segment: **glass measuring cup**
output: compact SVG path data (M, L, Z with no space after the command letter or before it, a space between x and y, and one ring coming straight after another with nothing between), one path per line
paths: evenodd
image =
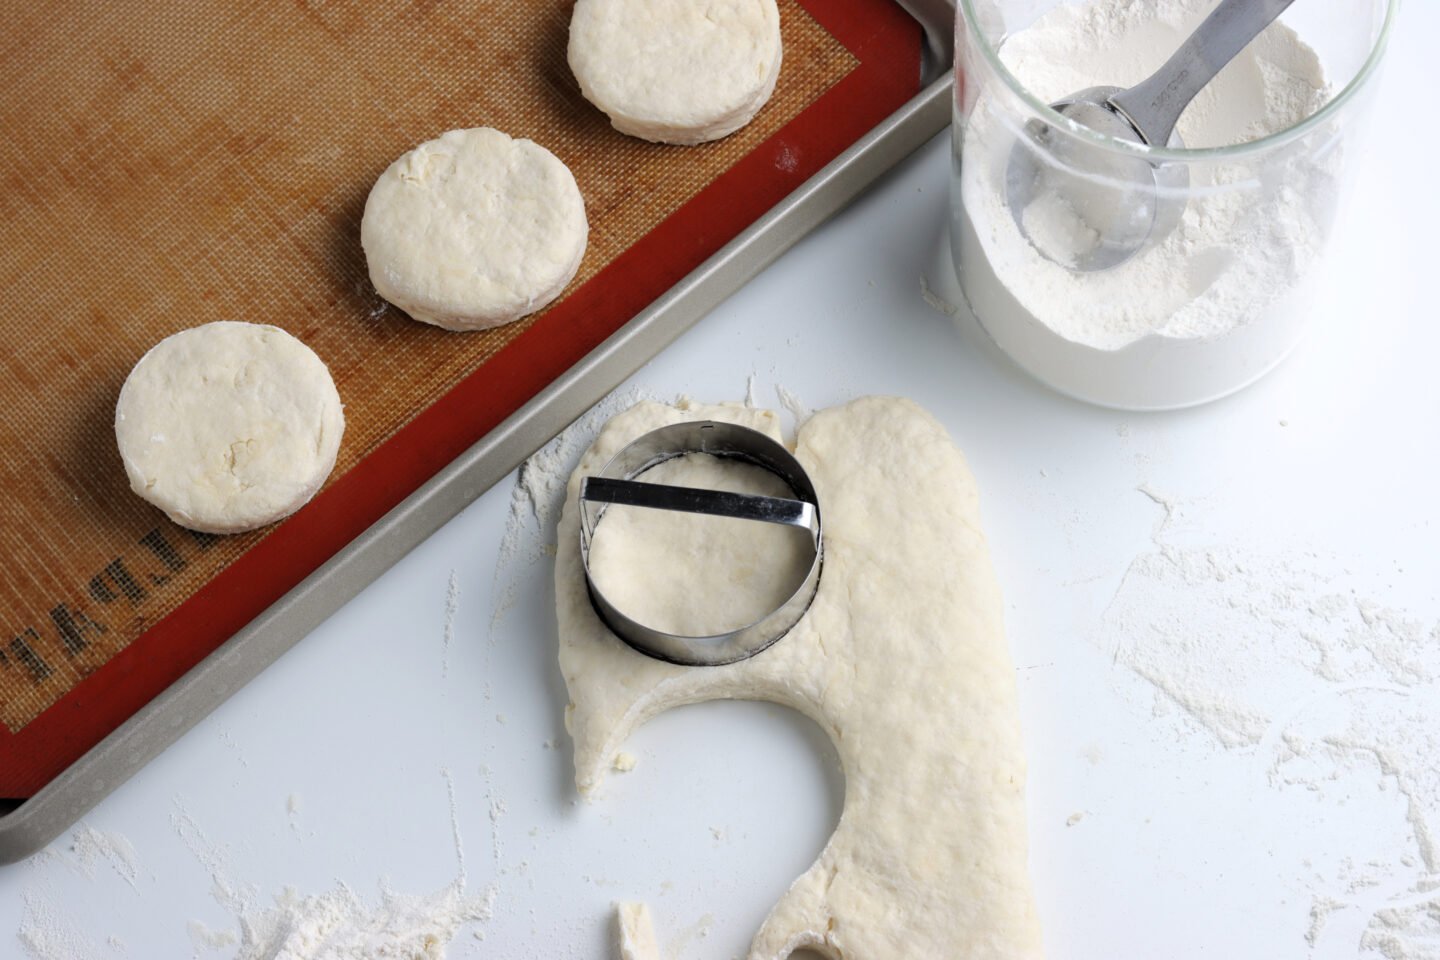
M1308 44L1323 67L1331 95L1323 105L1281 129L1227 143L1206 143L1207 132L1186 137L1186 149L1157 149L1107 137L1059 115L1047 105L1069 90L1029 89L1006 61L1005 43L1060 7L1086 7L1083 0L958 0L951 204L951 247L961 287L978 321L1002 350L1043 383L1080 399L1124 409L1167 409L1194 405L1229 394L1258 379L1284 359L1310 324L1313 283L1322 270L1335 213L1351 170L1354 146L1400 0L1357 0L1353 3L1297 2L1279 20ZM1085 276L1043 255L1005 206L1005 170L1015 148L1033 150L1035 164L1090 178L1099 192L1123 193L1124 183L1108 180L1104 162L1080 171L1065 166L1068 157L1112 157L1115 170L1136 159L1184 172L1166 199L1184 209L1183 219L1173 238L1113 269ZM1194 23L1145 25L1154 69L1213 4L1187 0ZM1115 75L1046 78L1073 89L1096 83L1123 85L1142 79L1107 61L1093 67ZM1244 77L1221 73L1210 110L1243 110ZM1037 120L1053 131L1041 142L1022 134ZM1140 12L1158 5L1147 1L1129 7ZM1243 62L1226 70L1256 69ZM1065 230L1063 216L1051 225Z

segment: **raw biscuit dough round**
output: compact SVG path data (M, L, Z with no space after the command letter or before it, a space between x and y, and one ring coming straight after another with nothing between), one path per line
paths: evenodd
M186 330L162 340L136 363L120 392L115 418L116 440L132 489L179 524L197 531L225 534L255 529L290 515L312 498L333 469L344 428L343 406L327 366L309 347L282 329L266 325L221 320Z
M647 140L679 144L696 144L721 138L747 124L770 98L779 75L782 56L780 21L775 0L577 0L569 28L568 61L586 99L607 114L618 131Z
M575 276L587 247L588 227L582 195L568 167L550 151L530 140L513 138L491 127L450 131L402 155L380 176L367 198L360 234L372 282L379 294L414 318L449 330L482 330L512 322L551 303Z

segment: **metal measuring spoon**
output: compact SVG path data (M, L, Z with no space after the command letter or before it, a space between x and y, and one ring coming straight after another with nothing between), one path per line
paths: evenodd
M1158 164L1138 155L1117 153L1101 144L1061 133L1041 120L1031 120L1009 158L1006 173L1007 203L1020 230L1045 257L1083 273L1105 270L1124 263L1174 229L1184 211L1188 172L1184 164ZM1185 108L1219 71L1287 8L1294 0L1223 0L1166 63L1149 78L1128 89L1110 86L1091 87L1051 104L1052 109L1101 134L1147 146L1184 147L1175 127Z

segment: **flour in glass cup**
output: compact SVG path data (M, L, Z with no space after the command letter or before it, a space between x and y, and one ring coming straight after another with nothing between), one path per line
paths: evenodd
M982 325L1019 364L1063 391L1109 405L1144 409L1184 406L1230 392L1265 372L1290 350L1309 316L1309 293L1329 230L1341 157L1338 135L1324 132L1248 159L1191 163L1185 211L1178 227L1131 260L1109 270L1084 274L1064 266L1037 250L1072 245L1080 255L1092 231L1054 197L1044 197L1022 215L1032 236L1021 231L1006 203L1005 172L1021 121L1011 93L996 86L981 91L957 139L956 220L952 239L963 290ZM1061 3L1001 44L1000 59L1030 92L1047 103L1096 84L1130 86L1152 73L1213 8L1214 0L1097 0L1088 4ZM1318 55L1290 27L1278 21L1240 54L1194 101L1179 121L1179 132L1190 149L1243 144L1292 127L1321 109L1333 94Z

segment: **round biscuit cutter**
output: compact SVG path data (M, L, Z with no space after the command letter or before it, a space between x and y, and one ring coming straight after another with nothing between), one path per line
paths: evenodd
M817 591L822 564L822 539L820 509L814 486L797 460L782 445L761 432L735 424L716 421L688 421L650 431L620 450L599 473L583 478L579 498L581 521L581 558L592 604L603 621L620 639L644 654L681 665L712 666L737 662L756 655L788 633L806 612ZM799 527L809 531L813 552L805 578L781 606L751 623L728 632L705 636L678 635L641 623L614 606L598 588L590 567L590 547L597 527L611 504L712 515ZM642 482L636 478L659 463L693 452L755 464L787 482L796 500Z

